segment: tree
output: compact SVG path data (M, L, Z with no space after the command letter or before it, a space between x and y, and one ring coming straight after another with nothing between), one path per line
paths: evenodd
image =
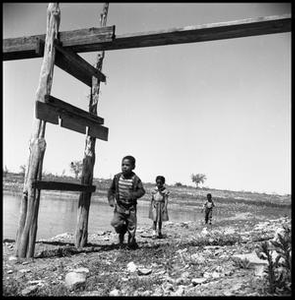
M26 165L22 165L20 166L21 172L21 173L23 176L24 177L25 177L26 169Z
M205 174L192 174L191 177L192 181L196 184L196 189L197 189L199 184L201 183L203 184L206 179L207 179Z
M77 179L79 178L79 174L82 172L83 162L81 161L74 161L70 163L70 168L72 173L73 172L75 174L75 178Z

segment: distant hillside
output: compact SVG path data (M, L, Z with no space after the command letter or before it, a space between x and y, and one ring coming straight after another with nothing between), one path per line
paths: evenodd
M200 188L196 189L195 187L182 185L167 185L167 188L170 190L171 194L170 198L172 202L182 203L188 205L192 205L198 202L202 202L205 200L207 193L211 193L213 197L216 201L224 203L231 202L237 202L235 201L244 202L250 204L260 204L281 205L291 205L291 195L282 195L261 193L241 191L220 190L216 189ZM23 181L24 179L22 174L13 173L9 173L3 174L3 190L17 193L21 193L23 188ZM93 197L100 196L106 197L107 190L111 183L111 179L104 179L94 178L93 183L96 187L96 191L93 193ZM57 176L50 174L43 176L43 180L52 181L61 181L75 183L81 182L70 176ZM141 199L145 200L149 200L151 191L155 185L152 183L143 183L146 190L146 195ZM54 191L50 191L49 193L54 193Z

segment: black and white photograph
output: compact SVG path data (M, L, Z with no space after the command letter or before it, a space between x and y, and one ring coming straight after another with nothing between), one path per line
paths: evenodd
M291 2L65 2L58 3L36 2L3 2L2 7L2 98L2 158L3 180L2 225L2 296L67 297L162 297L291 296L292 211L291 200L291 9Z

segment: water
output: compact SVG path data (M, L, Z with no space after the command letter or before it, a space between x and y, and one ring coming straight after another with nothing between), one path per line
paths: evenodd
M56 197L44 195L41 196L38 219L37 239L46 239L65 232L74 233L77 219L78 194L73 196L72 198L64 197L62 193L60 197ZM3 193L3 239L15 239L18 223L20 208L21 196ZM90 207L88 230L89 234L96 233L99 231L113 230L113 228L110 224L113 214L113 208L109 206L105 198L105 202L98 202L92 201ZM203 216L199 211L199 209L184 210L174 209L168 205L168 209L170 221L176 222L191 221L199 221ZM140 201L140 198L138 201L138 226L151 225L152 221L148 217L148 211L149 207L147 202Z

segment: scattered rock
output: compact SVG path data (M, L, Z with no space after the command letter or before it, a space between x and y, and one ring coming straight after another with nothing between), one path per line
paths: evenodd
M234 234L235 232L236 231L232 228L227 228L224 230L224 234L231 235L229 234Z
M262 277L266 275L265 270L266 269L265 265L256 265L254 271L255 276L260 277Z
M209 234L209 233L206 227L202 229L204 230L201 231L201 235L205 235Z
M32 285L34 286L30 286L21 291L22 296L30 296L34 294L38 289L38 286L36 285Z
M212 278L217 278L221 277L221 274L215 271L211 274Z
M193 278L192 281L191 281L194 286L200 284L201 284L207 281L207 279L205 278Z
M70 272L66 274L65 279L65 284L70 290L74 290L76 289L85 287L86 281L86 275L84 272L80 273L72 272Z
M140 296L149 296L151 293L152 292L148 290L146 291L145 291L141 293L140 292Z
M22 269L18 271L21 273L28 273L32 271L29 269Z
M129 262L127 265L127 270L130 272L135 272L137 269L137 267L135 263L133 262Z
M120 296L120 291L117 289L112 290L109 294L109 296Z
M138 269L138 275L148 275L152 273L152 269L151 269L142 268Z
M79 273L89 273L89 269L87 268L81 267L79 268L74 270L74 272Z
M28 284L34 286L35 285L42 286L40 287L44 286L45 283L44 280L31 280L33 281L28 281L27 285Z
M251 253L238 255L237 254L232 256L234 258L238 258L242 260L248 260L250 265L260 264L264 265L266 264L267 266L268 262L265 260L259 259L255 251Z
M16 261L19 259L15 256L11 256L7 259L10 261Z

